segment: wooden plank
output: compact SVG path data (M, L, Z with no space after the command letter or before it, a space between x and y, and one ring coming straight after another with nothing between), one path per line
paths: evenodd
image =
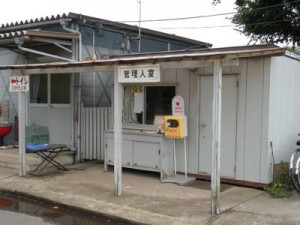
M247 187L258 188L263 188L267 187L270 183L264 183L252 182L241 180L234 179L225 177L221 177L221 183L230 184ZM210 175L197 173L188 173L188 176L194 177L198 179L203 180L210 181L211 179ZM178 174L185 174L182 172L178 172Z
M214 60L213 94L212 127L212 158L211 191L211 211L212 215L218 215L220 212L219 206L220 196L220 161L221 139L221 124L222 90L222 68L220 64L220 60Z
M122 86L118 81L118 67L114 65L114 193L116 196L120 196L122 192L122 110L123 106L122 101L123 97L122 90Z
M19 171L19 175L22 176L26 176L26 148L25 143L26 143L25 139L26 113L25 111L26 107L26 93L24 92L18 92L18 99L19 119L19 164L20 162Z
M243 180L244 178L244 168L245 146L245 134L246 102L247 78L247 69L248 61L246 60L241 60L240 63L239 67L241 72L239 76L238 91L237 117L237 144L236 149L237 147L236 154L236 179Z

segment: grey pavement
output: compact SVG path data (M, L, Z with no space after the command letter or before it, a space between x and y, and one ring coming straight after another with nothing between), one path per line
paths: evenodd
M300 224L300 196L295 192L292 197L283 199L275 199L271 197L263 191L249 188L237 187L233 187L221 193L220 204L221 214L215 217L210 216L210 191L168 183L161 183L158 174L147 173L131 170L125 170L123 173L122 186L122 195L118 197L113 195L113 170L104 173L102 164L89 162L67 166L71 171L62 172L55 170L38 177L29 175L25 177L19 177L18 172L14 169L0 167L0 190L12 191L21 194L31 195L37 198L46 199L61 204L92 211L110 216L123 218L143 224L173 225L198 225L202 224L221 225L229 224L233 225L238 224Z

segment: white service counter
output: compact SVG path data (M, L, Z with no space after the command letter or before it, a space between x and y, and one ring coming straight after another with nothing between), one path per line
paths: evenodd
M170 139L166 139L163 134L158 134L154 131L144 130L137 130L123 129L122 154L122 167L130 168L135 169L142 170L159 172L161 175L161 180L169 175L173 174L173 162L172 143ZM114 134L113 130L109 130L105 132L105 170L107 170L107 165L114 165Z

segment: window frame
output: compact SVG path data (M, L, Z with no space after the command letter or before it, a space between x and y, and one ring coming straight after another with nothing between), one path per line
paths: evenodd
M175 88L175 92L174 96L176 96L177 95L178 83L160 83L156 84L142 83L137 83L135 84L124 84L122 88L123 88L123 100L122 98L123 109L124 111L124 91L125 87L143 86L144 93L147 87L173 87ZM123 122L123 113L122 116L122 121L123 129L129 129L148 130L155 130L154 124L146 124L145 122L146 118L146 114L144 113L143 116L143 123L133 123ZM146 103L145 105L144 103L143 109L144 112L146 111ZM145 93L143 97L144 102L145 103L146 99L146 95Z
M36 102L31 102L31 92L30 94L29 101L30 106L37 107L46 107L50 105L54 107L58 107L67 108L72 104L72 74L68 73L64 74L61 75L64 76L69 76L69 103L53 103L51 102L52 86L51 76L56 74L46 73L48 74L39 74L39 75L48 77L47 78L47 98L47 102L40 103ZM30 87L30 93L31 91L32 91Z

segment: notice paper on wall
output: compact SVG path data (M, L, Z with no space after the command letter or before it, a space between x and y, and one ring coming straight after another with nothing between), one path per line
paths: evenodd
M139 113L143 112L143 107L144 97L143 93L134 93L134 113Z

